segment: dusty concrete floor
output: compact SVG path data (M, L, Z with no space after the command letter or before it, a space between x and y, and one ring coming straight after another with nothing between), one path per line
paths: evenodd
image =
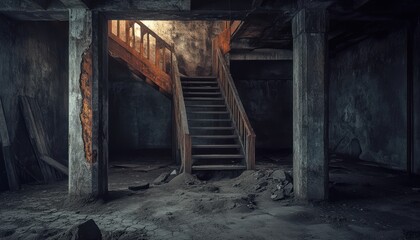
M384 170L363 162L332 161L330 174L331 188L331 200L327 203L312 203L306 205L295 202L292 198L276 202L271 200L269 191L256 191L254 187L261 175L269 176L272 168L283 168L290 171L290 161L283 157L271 156L269 162L267 157L259 157L258 172L247 172L236 178L223 178L219 175L207 181L201 181L193 177L181 175L165 185L153 186L143 191L129 191L126 186L139 184L144 181L152 181L163 172L171 171L177 167L168 162L163 161L159 169L141 172L153 165L148 161L141 166L133 165L128 168L111 167L109 175L110 194L106 199L87 203L75 203L68 200L66 195L67 185L65 181L52 185L24 186L23 190L15 193L5 192L0 194L0 239L45 239L88 219L93 219L98 225L105 239L304 239L420 239L420 192L404 184L405 178L396 172ZM250 194L256 194L255 200L250 199ZM131 160L127 163L133 164Z

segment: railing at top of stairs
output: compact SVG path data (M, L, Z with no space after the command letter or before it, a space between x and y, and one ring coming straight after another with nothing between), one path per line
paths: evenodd
M174 47L167 43L144 24L140 21L124 20L113 20L109 22L108 30L109 44L109 51L111 56L122 59L123 61L127 63L131 70L140 75L145 76L147 82L158 86L161 91L167 94L171 94L172 90L171 77L172 65L172 61L174 54Z

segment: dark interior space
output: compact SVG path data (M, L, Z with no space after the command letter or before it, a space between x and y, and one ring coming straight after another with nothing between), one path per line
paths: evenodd
M370 0L265 0L229 1L169 0L165 1L115 0L0 0L0 239L268 239L349 239L420 240L420 3L415 0L392 1Z

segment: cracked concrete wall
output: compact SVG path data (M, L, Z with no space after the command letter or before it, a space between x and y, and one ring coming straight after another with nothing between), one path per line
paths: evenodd
M67 89L68 69L68 42L67 38L68 26L67 22L19 22L1 18L0 31L0 99L2 99L12 146L12 153L17 161L35 175L42 179L34 157L18 102L18 95L29 96L37 100L41 108L44 123L50 142L52 157L67 166L67 133L68 93ZM0 167L0 176L5 176L4 169ZM30 178L24 178L22 182L34 181ZM6 182L1 179L1 185Z
M406 61L406 31L403 27L384 37L367 39L339 53L331 59L329 98L329 129L330 149L334 152L345 154L365 160L381 163L391 168L400 169L405 169L406 165L406 93L406 80L407 76Z
M202 75L204 76L211 75L212 53L212 39L222 31L222 21L141 21L149 28L156 33L169 44L174 44L175 50L177 57L181 74L192 76Z
M144 149L167 149L171 148L171 100L158 91L147 84L144 81L133 76L127 67L110 57L109 60L109 79L110 83L109 98L109 103L110 119L109 121L110 149L112 153L129 152L133 152Z
M231 72L246 112L254 130L257 136L256 145L257 149L264 150L292 150L292 120L293 116L292 111L292 60L259 60L257 61L231 61L230 66Z

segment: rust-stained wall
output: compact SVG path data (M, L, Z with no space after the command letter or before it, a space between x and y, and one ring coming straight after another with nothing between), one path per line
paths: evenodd
M212 51L212 39L222 31L222 21L141 21L147 26L156 33L163 39L170 44L174 44L175 50L177 56L181 74L192 76L197 75L211 75Z

